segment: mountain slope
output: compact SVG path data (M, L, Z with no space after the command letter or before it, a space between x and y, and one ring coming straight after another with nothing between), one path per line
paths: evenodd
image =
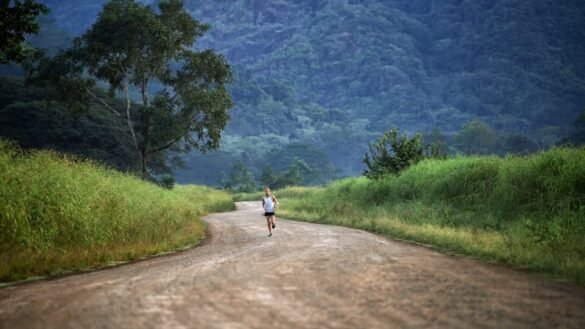
M550 128L565 132L585 106L585 30L585 2L577 0L542 1L500 0L349 0L345 1L285 0L251 0L217 1L185 0L185 5L197 19L211 24L212 30L197 44L199 48L211 47L224 54L236 72L236 80L230 89L236 104L227 131L229 141L242 140L252 143L258 138L271 141L267 147L280 148L289 143L298 142L319 146L345 174L355 174L361 170L360 160L367 143L388 128L396 126L408 132L427 131L438 128L450 135L471 119L481 119L498 130L524 134L533 137ZM50 8L57 25L73 35L78 35L91 25L105 0L43 0ZM267 151L249 147L249 153L233 157L242 158L251 166L258 167ZM197 170L185 172L187 177L198 177ZM197 153L192 158L202 158Z

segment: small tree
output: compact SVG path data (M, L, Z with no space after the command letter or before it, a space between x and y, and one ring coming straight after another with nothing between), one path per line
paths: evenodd
M492 128L482 121L475 120L466 123L454 138L456 146L458 149L467 154L478 155L495 153L497 146L497 134Z
M227 110L233 105L225 85L231 80L231 70L223 57L210 50L198 51L193 50L193 43L208 30L209 26L198 22L184 9L182 0L160 0L157 11L134 0L111 0L105 4L97 20L85 34L75 40L72 47L61 52L54 58L41 60L32 74L33 80L45 82L46 86L54 91L52 99L61 102L72 109L87 110L92 101L97 101L119 118L125 121L133 141L143 177L147 178L148 161L153 155L170 150L185 151L195 148L204 151L218 148L222 132L228 120ZM111 97L117 92L124 94L126 106L125 113L121 113L93 90L99 81L109 85ZM140 103L136 104L131 99L131 87L140 94ZM152 84L156 84L158 92L153 96L149 94Z
M283 188L289 186L297 186L302 184L307 173L311 173L311 170L304 160L297 158L296 157L289 167L286 172L276 177L275 181L271 186L276 189Z
M526 136L521 134L511 134L513 135L506 136L503 144L503 151L508 154L515 154L524 155L532 153L538 151L538 145L532 140Z
M224 188L234 191L239 192L253 192L256 188L256 183L253 175L243 161L238 161L233 167L228 179L223 181Z
M574 127L572 133L567 137L560 141L558 144L562 145L565 144L570 144L576 146L580 146L585 144L585 110L583 110L578 117L574 123Z
M261 184L264 186L274 186L278 178L278 177L274 172L272 166L268 165L263 168L263 170L260 179Z
M46 15L49 11L45 4L40 4L33 0L0 0L0 64L6 64L10 62L22 62L29 58L36 53L36 49L29 45L26 41L26 34L35 34L39 32L39 25L35 18L42 14Z
M416 134L413 138L409 138L406 134L399 138L398 129L395 128L385 133L376 143L369 143L369 153L365 154L363 161L367 168L364 173L367 178L374 179L378 179L390 174L396 174L412 165L413 165L424 159L424 155L421 134Z
M175 181L174 177L170 175L165 175L167 176L162 177L160 181L159 180L159 185L167 189L173 189L175 185Z
M446 159L448 156L448 150L445 136L442 134L438 128L434 128L430 136L431 143L427 147L427 152L426 157L434 159Z
M304 177L303 173L310 172L310 169L304 160L297 158L296 157L294 161L289 168L282 177L284 180L286 186L291 186L300 185L303 181Z

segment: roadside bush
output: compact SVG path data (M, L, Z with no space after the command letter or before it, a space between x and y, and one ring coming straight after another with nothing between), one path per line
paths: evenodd
M170 190L174 188L175 184L175 180L173 176L168 175L166 176L165 176L160 180L159 185L162 186L162 187Z
M398 129L395 128L385 133L378 141L369 144L369 152L364 155L363 163L368 167L365 171L365 176L371 179L379 179L390 174L396 174L424 159L424 153L421 134L417 134L411 139L405 134L399 137Z

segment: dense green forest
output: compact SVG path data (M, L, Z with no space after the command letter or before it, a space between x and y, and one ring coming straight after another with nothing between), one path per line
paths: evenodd
M236 75L229 89L235 103L220 151L203 154L193 151L185 159L188 168L176 170L178 181L217 184L240 161L250 168L258 181L267 164L271 164L275 172L284 173L301 158L307 165L305 184L318 184L335 177L359 174L363 171L362 159L368 143L395 126L410 134L422 132L427 143L439 138L445 141L451 153L483 154L528 153L565 141L578 143L583 119L577 119L585 107L585 18L585 3L578 0L543 1L475 0L349 0L345 1L287 0L254 0L212 1L186 0L185 5L197 20L211 24L211 31L197 44L198 48L212 48L226 56ZM54 50L65 45L90 27L106 0L43 0L52 13L41 21L41 34L31 40L37 45ZM24 106L2 98L1 134L15 136L18 132L6 133L8 127L18 130L5 107ZM3 80L4 91L21 86L17 80ZM20 131L38 129L30 119L19 124L31 124ZM16 73L17 69L4 67L2 73ZM7 86L7 81L15 82L15 87ZM87 133L95 129L87 125Z
M101 107L94 105L91 110L86 113L73 114L56 105L49 106L45 100L46 94L43 89L29 86L25 87L23 79L11 77L0 77L0 120L2 136L18 142L22 148L42 149L47 148L82 157L93 159L124 171L132 171L137 170L137 164L133 160L133 151L130 138L126 132L127 128ZM111 102L114 106L122 108L121 102Z

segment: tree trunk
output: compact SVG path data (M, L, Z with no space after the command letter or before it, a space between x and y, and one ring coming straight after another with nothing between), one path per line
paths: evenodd
M126 105L127 103L126 112L126 116L127 124L129 128L134 144L136 150L138 154L141 165L141 172L144 173L146 170L144 164L145 163L143 153L140 147L134 130L134 126L133 122L131 118L131 111L130 113L131 105L131 101L128 86L128 82L125 82L124 87L126 98ZM143 178L145 178L145 175L143 173Z
M141 118L143 126L142 129L142 135L143 139L142 144L140 149L141 157L141 172L143 180L148 178L147 169L148 146L149 142L149 129L150 119L148 95L148 80L144 79L141 84L141 92L143 104L143 108L141 112Z
M147 167L147 154L144 152L147 150L143 149L140 151L141 157L140 155L141 165L141 176L143 179L147 179L148 178Z

